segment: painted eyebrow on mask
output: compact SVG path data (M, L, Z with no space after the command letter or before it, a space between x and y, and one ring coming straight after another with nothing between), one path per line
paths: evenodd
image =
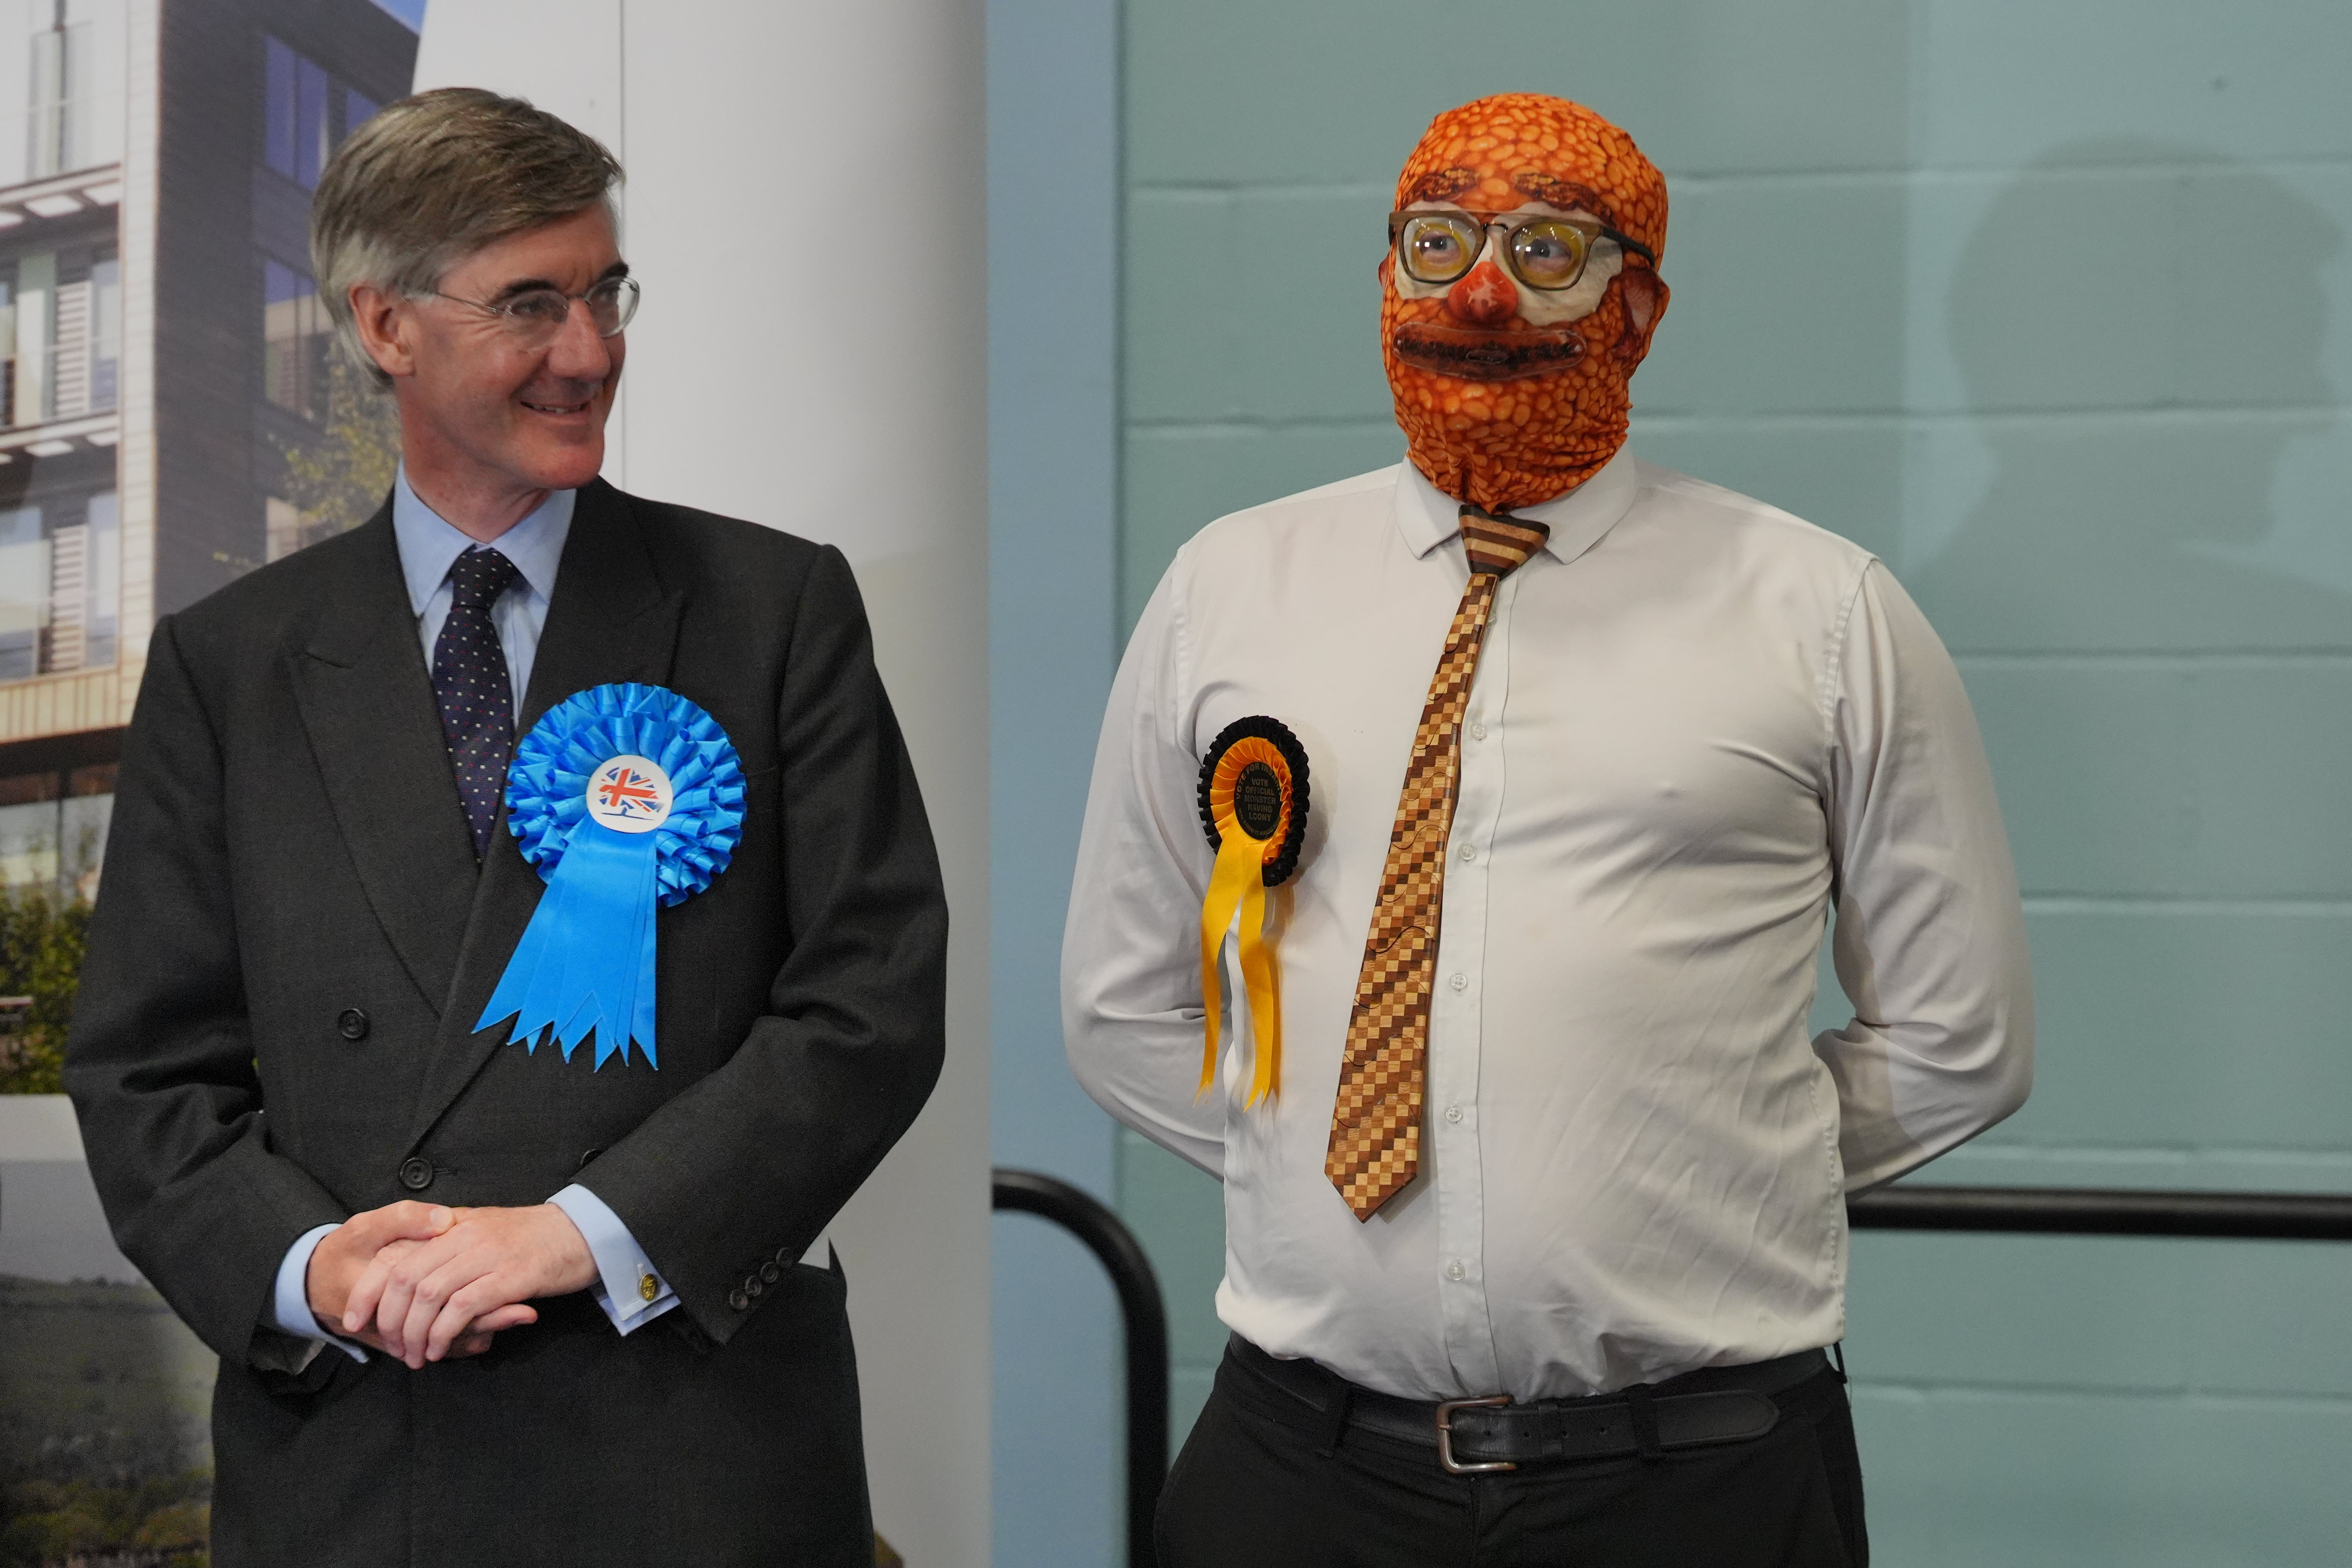
M492 297L492 303L503 302L525 293L540 290L562 291L560 285L550 279L534 278L511 281ZM617 278L629 276L629 268L625 260L614 264L598 276L590 286Z
M1612 228L1619 226L1610 205L1590 186L1538 170L1524 170L1509 177L1510 189L1527 200L1541 202L1562 212L1580 210L1591 213ZM1453 201L1482 183L1475 170L1456 166L1433 170L1415 182L1409 194L1411 203L1440 203Z
M1531 200L1540 201L1561 211L1581 210L1591 213L1613 228L1619 226L1609 205L1589 186L1538 171L1527 171L1514 175L1509 183L1515 192Z
M1475 187L1480 181L1475 170L1456 166L1433 171L1416 181L1410 193L1408 205L1415 202L1447 202Z

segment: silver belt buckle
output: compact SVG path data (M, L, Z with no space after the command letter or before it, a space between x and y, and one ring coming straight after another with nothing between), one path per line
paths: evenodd
M1444 1401L1438 1405L1434 1418L1439 1459L1444 1470L1458 1475L1515 1471L1519 1467L1514 1462L1503 1461L1464 1464L1457 1461L1453 1454L1451 1417L1455 1411L1465 1408L1508 1406L1513 1401L1509 1394Z

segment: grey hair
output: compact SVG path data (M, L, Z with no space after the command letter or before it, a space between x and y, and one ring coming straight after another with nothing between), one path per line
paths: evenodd
M473 88L439 88L391 103L346 138L323 171L312 202L310 243L318 290L343 346L380 390L392 382L361 345L348 297L362 282L410 297L430 293L451 266L482 247L600 205L611 212L611 187L624 177L620 164L600 142L527 101Z

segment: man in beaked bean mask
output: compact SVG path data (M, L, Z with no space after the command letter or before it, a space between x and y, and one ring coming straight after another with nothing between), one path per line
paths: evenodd
M1666 309L1664 182L1622 131L1576 103L1513 93L1441 114L1403 168L1381 267L1383 351L1409 461L1218 521L1177 553L1128 647L1103 730L1065 947L1066 1027L1079 1078L1118 1119L1224 1180L1228 1245L1218 1310L1234 1333L1213 1393L1171 1476L1158 1525L1168 1568L1549 1562L1842 1567L1867 1562L1860 1475L1843 1374L1827 1352L1843 1333L1844 1195L1906 1173L2015 1110L2031 1082L2031 998L2020 904L1981 743L1956 670L1917 609L1870 553L1762 503L1644 463L1624 450L1631 381ZM1809 1038L1817 948L1834 909L1836 965L1856 1016Z

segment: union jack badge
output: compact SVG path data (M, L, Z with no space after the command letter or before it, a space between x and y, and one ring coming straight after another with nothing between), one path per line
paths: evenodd
M657 828L669 816L673 804L673 787L668 774L656 763L642 755L625 754L613 757L592 773L584 795L589 816L605 827L625 834L643 834Z

